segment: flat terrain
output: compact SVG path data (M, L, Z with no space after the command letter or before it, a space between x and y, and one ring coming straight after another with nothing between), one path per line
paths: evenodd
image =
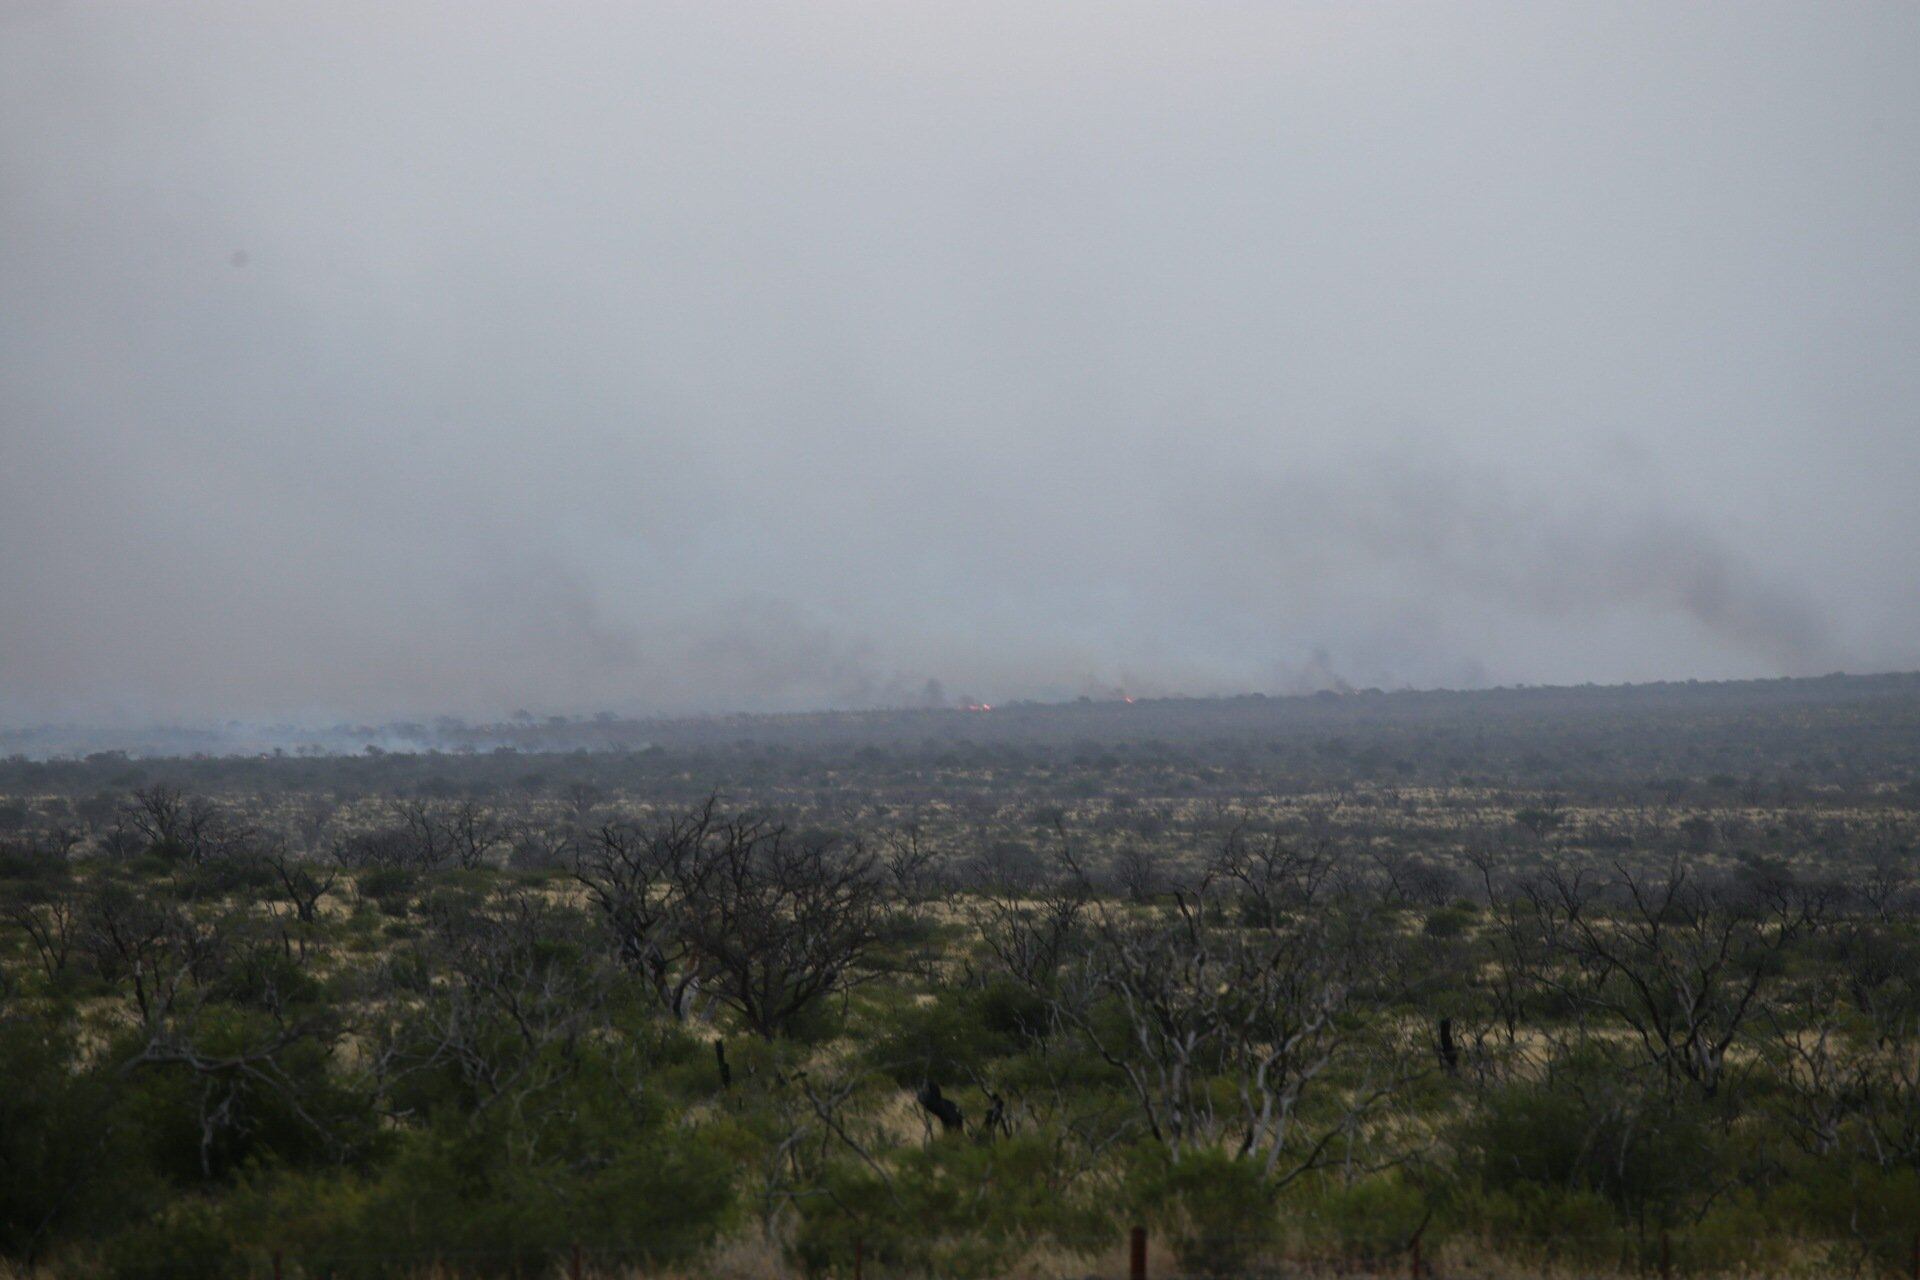
M1406 1273L1416 1255L1444 1274L1609 1274L1659 1268L1758 1275L1904 1268L1920 1216L1920 676L1736 683L1125 702L638 722L609 717L151 736L186 755L104 751L77 730L14 731L0 779L0 1252L28 1274L175 1275L286 1274L555 1274L579 1246L586 1271L876 1274L1115 1274L1128 1228L1146 1225L1156 1274L1351 1267Z

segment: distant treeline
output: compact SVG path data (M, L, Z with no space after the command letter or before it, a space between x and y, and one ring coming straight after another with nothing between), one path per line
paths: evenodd
M533 718L483 726L456 721L334 728L328 732L343 751L281 750L244 755L186 749L172 759L111 750L49 759L32 750L34 734L12 734L17 752L0 762L0 791L78 794L160 780L196 789L325 787L360 792L423 787L461 794L565 784L652 786L685 798L717 785L820 784L852 770L868 778L902 773L994 769L1114 771L1163 767L1216 769L1286 790L1367 783L1443 786L1544 786L1618 791L1718 778L1780 786L1901 786L1920 778L1920 673L1735 682L1385 693L1374 691L1278 698L1153 699L997 706L990 711L913 710L655 720Z

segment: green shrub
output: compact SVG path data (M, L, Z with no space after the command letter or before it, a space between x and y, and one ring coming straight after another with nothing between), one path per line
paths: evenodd
M1601 1060L1568 1064L1554 1085L1516 1084L1495 1092L1457 1134L1464 1170L1490 1190L1511 1192L1526 1187L1598 1193L1635 1222L1670 1222L1684 1217L1709 1189L1721 1164L1721 1137L1703 1106L1682 1095L1643 1092Z
M99 1232L146 1209L160 1189L138 1159L129 1127L119 1110L111 1080L82 1069L74 1039L60 1027L37 1021L0 1021L0 1196L0 1255L31 1259L60 1235Z
M416 890L418 878L414 872L400 867L377 867L357 873L354 884L359 894L375 903L383 913L391 915L404 914Z
M160 1213L107 1240L94 1260L99 1273L117 1280L176 1280L187 1276L219 1280L251 1274L223 1208L211 1202L190 1197L171 1201Z
M1103 1210L1065 1176L1057 1158L1055 1133L1040 1131L986 1143L955 1135L898 1153L887 1178L853 1159L836 1161L824 1174L825 1196L805 1202L791 1248L794 1259L811 1274L849 1271L856 1240L878 1268L965 1278L1001 1274L1035 1241L1046 1238L1107 1248L1115 1227Z
M730 1162L695 1132L675 1127L649 1127L593 1149L581 1143L548 1150L508 1126L478 1129L450 1119L402 1136L392 1157L367 1174L346 1170L304 1173L262 1166L249 1173L222 1206L221 1226L233 1256L258 1258L280 1248L307 1276L394 1277L414 1274L437 1259L456 1262L462 1275L540 1274L580 1242L632 1261L671 1262L686 1259L709 1244L729 1219L733 1204ZM198 1227L190 1220L178 1241L159 1245L157 1252L175 1257L196 1247Z
M1430 1240L1438 1233L1424 1233L1433 1216L1427 1191L1389 1173L1347 1183L1329 1178L1304 1188L1300 1195L1289 1198L1284 1216L1290 1222L1304 1220L1309 1238L1338 1250L1373 1257L1389 1256L1406 1249L1417 1231Z
M271 1063L246 1071L199 1072L177 1062L142 1065L120 1083L122 1106L143 1147L145 1167L179 1187L200 1187L229 1180L246 1164L268 1162L294 1167L320 1167L366 1154L378 1140L379 1128L372 1100L334 1070L329 1045L308 1039L279 1050ZM217 1010L196 1029L194 1047L209 1060L238 1057L273 1034L271 1016L226 1006ZM131 1040L110 1052L110 1060L125 1061L135 1049Z
M1157 1145L1136 1151L1128 1180L1129 1197L1142 1218L1168 1239L1183 1266L1202 1275L1226 1275L1245 1270L1255 1258L1277 1246L1282 1236L1276 1191L1255 1161L1235 1159L1222 1150L1189 1151L1176 1161Z
M912 1088L929 1079L949 1085L970 1080L985 1069L989 1061L1015 1047L984 1015L978 992L942 992L928 1005L908 1005L892 1013L866 1054L873 1065L903 1087Z

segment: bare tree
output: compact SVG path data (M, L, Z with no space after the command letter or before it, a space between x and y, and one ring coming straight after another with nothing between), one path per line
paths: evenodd
M396 800L389 803L389 810L394 820L386 845L403 860L404 864L419 870L431 870L445 865L449 859L449 849L443 838L443 829L435 806L416 800Z
M823 999L866 976L861 965L880 938L887 900L875 858L861 846L792 837L784 827L748 817L725 822L718 840L701 848L711 860L683 890L686 939L714 976L716 998L738 1011L753 1032L767 1038L780 1034Z
M245 1100L251 1091L270 1090L326 1144L337 1141L329 1125L307 1111L304 1088L288 1071L289 1052L302 1043L332 1044L340 1034L336 1017L315 1008L297 1008L282 984L279 944L240 913L216 919L201 918L178 904L160 902L124 885L108 882L97 887L82 906L76 943L102 976L129 1000L125 1021L137 1034L134 1048L112 1065L121 1074L155 1070L189 1072L196 1081L202 1174L211 1174L217 1145L246 1129ZM242 1001L222 981L244 976L244 981L227 984L247 991ZM236 1004L246 1011L244 1019L231 1016Z
M1258 1160L1265 1175L1281 1186L1326 1162L1338 1139L1355 1137L1367 1116L1397 1092L1414 1072L1387 1054L1372 1054L1346 1014L1379 946L1349 932L1324 903L1313 910L1283 909L1280 901L1319 882L1271 845L1253 859L1231 838L1219 864L1231 872L1174 890L1174 908L1145 915L1101 913L1052 1002L1056 1016L1124 1076L1151 1132L1176 1157L1228 1143L1237 1157ZM1307 1129L1298 1124L1303 1099L1341 1063L1358 1075L1359 1085L1323 1091L1335 1115ZM1227 922L1220 897L1225 889L1236 893L1249 924Z
M351 870L363 870L393 868L418 869L417 846L410 832L404 828L391 826L365 832L357 832L333 839L328 857L338 866Z
M254 832L217 804L205 797L185 795L180 789L157 783L134 792L121 814L151 849L167 852L196 864L243 853Z
M1256 838L1250 837L1241 825L1228 832L1199 887L1208 896L1216 886L1231 891L1242 923L1257 928L1269 926L1312 906L1327 885L1335 867L1326 836L1314 841L1312 847L1303 848L1275 833Z
M427 933L383 980L387 992L410 991L412 1000L380 1000L388 1018L369 1034L371 1071L387 1086L416 1072L445 1070L474 1098L475 1114L498 1105L521 1108L571 1075L583 1041L604 1032L612 987L606 974L582 956L592 952L555 944L581 933L580 914L524 890L504 889L477 903L457 900L434 903L427 911ZM627 1096L638 1096L638 1080Z
M775 1036L823 998L859 979L861 962L879 939L887 896L877 859L860 847L796 838L783 826L752 817L722 817L712 796L697 809L643 828L620 824L606 826L577 866L577 875L613 932L617 951L629 966L647 975L665 1006L679 1018L689 1015L692 996L709 980L713 996L740 1013L750 1029L761 1036Z
M506 834L498 819L484 806L470 799L447 807L430 816L439 828L440 847L461 869L472 870L491 864L495 851L506 843Z
M976 931L1002 969L1021 984L1043 997L1054 995L1060 971L1081 938L1086 914L1094 898L1092 887L1068 851L1064 852L1052 876L1026 893L1006 892L997 880L981 880L969 900L969 911Z
M1845 1064L1851 1069L1849 1096L1858 1103L1860 1121L1858 1147L1861 1153L1885 1169L1920 1165L1920 977L1920 944L1914 940L1912 915L1884 917L1877 907L1866 920L1848 920L1838 934L1836 949L1849 1001L1857 1016L1848 1026L1853 1038Z
M1763 1010L1762 994L1778 970L1777 957L1822 917L1823 899L1785 882L1741 886L1705 882L1676 862L1660 877L1617 864L1610 880L1550 871L1531 889L1535 924L1543 930L1546 946L1564 963L1543 965L1539 978L1584 1011L1610 1016L1626 1026L1648 1059L1669 1082L1688 1080L1709 1098L1719 1092L1729 1049Z
M298 920L305 925L316 922L319 902L334 888L340 874L338 863L327 865L293 854L284 843L275 842L263 855L263 861L271 869L282 888L283 895L294 909Z
M148 787L136 790L121 812L151 845L168 844L184 845L183 834L187 824L187 800L179 788L156 783Z
M44 890L22 893L7 902L4 917L27 933L48 982L55 982L65 973L80 933L80 899L77 891L68 884Z
M692 1015L701 977L701 957L688 928L686 895L700 884L713 862L707 847L724 822L717 814L717 798L711 797L697 809L645 827L622 823L606 824L577 859L575 873L612 934L617 955L630 968L646 977L665 1008L678 1020Z
M1127 841L1111 857L1109 872L1117 886L1129 901L1139 904L1149 903L1172 886L1160 858L1143 846Z
M536 815L523 814L507 829L508 863L516 869L570 868L575 866L584 843L577 827L569 823L542 822Z
M918 904L932 894L942 878L944 860L934 848L925 841L921 823L910 820L885 833L881 847L881 862L897 893L904 901Z

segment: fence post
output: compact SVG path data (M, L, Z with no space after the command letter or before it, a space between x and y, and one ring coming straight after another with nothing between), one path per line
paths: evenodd
M864 1255L864 1244L863 1239L857 1236L854 1242L852 1280L862 1280Z
M1410 1276L1415 1280L1419 1280L1423 1273L1422 1248L1422 1239L1423 1227L1421 1231L1416 1231L1411 1239Z
M1659 1248L1659 1274L1662 1280L1670 1280L1671 1272L1671 1256L1669 1232L1663 1228L1660 1235Z
M570 1280L581 1280L582 1274L582 1249L580 1244L576 1242L571 1246L570 1266L569 1270Z
M272 1252L272 1270L273 1280L282 1280L282 1251L277 1249Z
M1920 1232L1916 1232L1912 1239L1910 1257L1910 1280L1920 1280Z
M1129 1280L1147 1280L1147 1233L1143 1226L1135 1226L1130 1230L1129 1247Z

